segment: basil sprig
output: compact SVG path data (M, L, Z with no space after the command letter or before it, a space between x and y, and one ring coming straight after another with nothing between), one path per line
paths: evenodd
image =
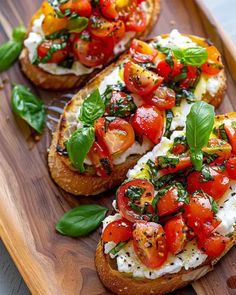
M17 59L21 52L23 44L23 41L25 37L26 31L25 27L22 25L13 29L12 35L12 39L5 43L0 46L0 72L7 70Z
M17 85L13 88L11 100L12 108L14 112L15 113L24 120L33 128L39 133L42 133L43 129L44 129L46 117L44 104L42 100L40 100L35 96L24 86L21 85Z
M187 117L186 124L186 136L187 140L190 150L191 156L191 160L196 170L200 171L202 167L203 160L203 156L202 147L207 144L214 124L214 107L205 102L201 101L193 104L191 108L190 112Z
M175 48L173 49L173 53L176 59L180 60L181 62L181 63L185 64L199 67L200 66L207 61L208 57L208 54L205 48L198 46L196 47L192 47L183 49Z
M74 132L70 138L66 143L67 152L70 159L74 167L78 169L82 174L85 170L84 165L84 160L92 145L95 140L94 121L103 115L105 110L105 106L98 89L97 89L92 93L85 99L81 107L80 111L79 120L83 125L82 127Z
M86 236L97 228L101 223L104 219L108 209L99 205L90 204L88 205L81 205L69 211L63 215L56 225L56 230L63 235L73 237L77 237Z

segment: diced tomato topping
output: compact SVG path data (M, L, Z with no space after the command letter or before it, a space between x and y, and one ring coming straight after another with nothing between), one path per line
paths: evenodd
M147 22L146 21L146 15L144 11L142 10L140 6L136 6L133 10L131 10L129 14L125 24L126 26L126 30L129 31L139 32L139 33L144 31L146 27Z
M180 88L188 89L194 86L195 83L197 79L198 74L197 67L192 66L188 65L185 67L187 67L186 78L182 79L180 84Z
M111 241L117 244L121 242L127 241L132 238L133 224L130 222L124 219L118 219L108 224L104 230L102 234L102 238L103 242L111 242Z
M204 152L211 155L216 155L218 156L217 160L220 161L227 159L230 157L232 148L230 144L223 140L218 138L210 138L208 142L207 146L203 147L202 150Z
M112 19L116 19L118 17L118 13L116 9L115 1L113 0L100 0L100 7L103 15L108 18Z
M230 178L231 179L236 180L236 157L234 156L229 159L228 160L226 163L226 170Z
M179 158L179 162L174 166L176 167L171 167L171 166L167 168L161 170L163 174L170 174L175 173L182 170L186 169L192 166L192 164L191 160L189 156L187 156Z
M173 147L171 151L172 154L176 155L180 155L186 152L187 148L188 147L184 144L178 143L176 143Z
M201 66L201 71L209 75L216 75L223 69L223 65L221 61L220 54L219 52L215 46L210 46L206 48L208 55L208 60L202 65Z
M182 70L183 66L180 62L175 59L173 61L173 66L170 65L166 60L162 60L158 63L157 68L157 73L162 77L163 77L165 82L169 82L170 79L172 79L178 75L180 75Z
M228 138L231 146L232 146L232 149L233 153L236 153L236 128L232 126L229 125L225 125L224 127Z
M147 98L145 98L145 101L149 104L156 106L158 109L162 111L173 108L175 105L175 92L171 89L165 86L161 86L157 88L152 95L147 96Z
M65 60L65 59L69 54L69 48L67 45L64 49L60 49L52 53L51 57L48 61L47 59L47 63L55 63L57 64ZM57 40L53 41L49 40L48 41L44 41L44 42L40 44L37 50L39 58L42 59L46 57L49 52L49 51L53 44L60 44L61 42L61 40Z
M157 55L158 53L158 51L150 46L145 42L135 39L134 39L131 44L130 49L130 53L133 60L137 62L143 63L152 62Z
M222 255L222 254L225 250L228 242L229 242L230 239L223 236L213 235L209 237L201 244L200 248L211 258L216 258Z
M60 8L61 12L65 13L66 10L71 10L69 11L74 12L78 14L79 14L79 16L89 17L91 15L92 11L92 6L89 0L70 0L60 5Z

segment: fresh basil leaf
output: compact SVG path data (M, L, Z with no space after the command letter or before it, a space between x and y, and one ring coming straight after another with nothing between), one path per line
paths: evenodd
M208 54L206 49L202 47L198 46L197 47L193 47L182 49L173 49L173 53L175 57L185 64L195 66L200 66L204 63L205 63L208 58Z
M119 242L109 253L110 254L115 255L128 243L126 242Z
M170 134L170 129L172 121L174 116L172 111L170 110L166 110L166 124L165 131L163 136L169 138Z
M200 171L202 166L203 158L203 153L201 148L207 144L214 124L214 107L202 101L193 104L191 108L190 112L187 117L186 124L186 136L189 147L190 148L191 158L196 170Z
M219 126L219 131L221 139L226 140L224 141L229 142L229 140L226 132L224 126L226 125L224 123Z
M34 96L25 86L20 85L16 85L13 89L12 93L11 102L13 111L20 117L23 119L33 128L39 133L42 133L43 129L44 129L46 117L45 113L45 109L43 101Z
M144 188L137 186L130 186L130 187L126 189L125 193L125 197L126 196L132 200L133 201L140 200L140 199L143 194L145 190Z
M77 237L86 236L97 228L101 223L103 221L108 210L107 208L97 205L89 204L91 205L81 205L78 207L74 208L63 215L56 225L56 230L60 233L67 236L73 237Z
M185 204L189 204L190 200L187 192L185 188L182 184L182 183L179 182L175 182L175 186L177 187L178 193L178 202L184 202Z
M161 188L165 185L166 185L173 179L173 175L171 174L167 174L165 175L164 175L158 178L157 179L153 178L152 182L155 188L155 190L159 190Z
M203 165L201 170L201 174L203 178L203 182L207 182L213 180L213 178L211 174L209 166L205 165Z
M90 125L94 123L94 121L102 116L104 116L103 115L105 111L105 106L98 89L97 89L87 97L84 101L81 107L80 112L79 120L85 124L86 124Z
M211 202L212 210L215 214L217 214L219 209L218 210L218 205L216 201L215 202L214 198L211 197L210 202Z
M76 17L78 18L73 18L68 20L67 29L68 29L70 33L79 33L83 31L88 25L88 18L84 17Z
M62 29L62 30L55 32L51 34L45 36L46 41L47 40L51 40L60 39L68 40L69 36L68 31L66 29Z
M15 41L11 40L5 43L0 46L0 72L7 70L17 59L21 52L22 48L22 43Z
M70 138L66 143L66 148L70 159L74 167L78 169L82 174L85 170L84 165L84 160L92 145L95 139L95 131L93 126L89 126L91 127L83 127L75 131Z
M157 176L159 170L155 164L151 159L149 159L146 164L148 167L149 173L151 177L152 178Z
M17 42L23 43L24 40L26 35L26 28L22 25L19 26L14 28L12 34L12 39Z
M179 162L180 161L178 157L170 156L159 156L157 157L158 167L161 169L168 167L174 167L172 168L176 167L176 166Z

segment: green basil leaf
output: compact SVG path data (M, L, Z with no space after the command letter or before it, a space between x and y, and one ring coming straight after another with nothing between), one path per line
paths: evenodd
M163 136L169 138L170 134L170 129L172 121L174 116L172 110L166 110L166 124L165 131Z
M79 120L85 124L86 124L90 125L94 123L94 121L103 115L105 111L105 106L98 89L97 89L85 99L81 107L80 113Z
M128 243L126 242L120 242L111 250L110 250L109 254L111 254L115 255Z
M174 56L182 62L188 65L197 66L199 67L200 66L204 63L205 63L208 58L208 54L205 48L198 46L197 47L193 47L182 49L183 50L177 49L173 49Z
M76 17L78 18L69 19L68 23L67 28L68 29L70 33L79 33L83 31L88 25L88 18L84 17Z
M125 196L126 196L133 201L140 200L140 199L143 194L145 190L144 188L137 186L131 186L127 188L125 192Z
M214 123L214 107L202 101L193 104L191 108L190 112L187 117L186 124L186 136L188 144L190 148L191 158L196 170L200 171L202 166L203 154L201 150L203 146L207 145Z
M101 223L105 217L106 213L107 213L108 209L104 207L97 205L92 204L88 205L81 205L78 207L74 208L63 215L56 225L56 230L60 233L67 236L73 237L77 237L86 236L97 228Z
M35 96L24 86L20 85L17 85L13 88L11 100L12 108L14 112L15 113L24 120L33 128L39 133L43 133L42 132L44 128L46 119L44 103Z
M23 43L24 40L26 35L26 28L22 25L19 26L14 28L12 34L12 39L15 41Z
M69 157L74 167L78 169L81 173L85 171L84 164L84 160L92 145L95 139L95 132L94 127L90 126L91 127L83 127L75 131L70 138L66 143L66 146Z
M21 52L22 48L22 43L15 41L11 40L5 43L0 46L0 72L7 70L17 59Z

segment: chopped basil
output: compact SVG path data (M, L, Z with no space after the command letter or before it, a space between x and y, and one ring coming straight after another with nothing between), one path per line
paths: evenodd
M108 85L105 91L102 95L102 98L106 106L109 103L112 96L113 91L120 91L124 90L124 86L121 82L117 82L119 83L112 85Z
M133 100L132 96L127 94L127 95L123 97L121 95L120 98L118 100L114 101L110 101L110 102L106 104L106 114L112 116L126 117L132 114L136 109L137 108L133 101ZM114 94L114 91L113 92Z
M115 255L128 243L126 242L119 242L109 253L110 254Z
M173 117L173 112L170 110L166 110L166 126L165 131L163 136L169 138L170 136L170 129L172 121L174 116Z
M152 178L156 176L157 176L158 170L159 170L155 164L151 159L149 159L146 164L147 164L149 171L150 177Z
M130 186L126 189L125 194L125 196L132 200L133 201L140 200L140 199L143 194L145 190L144 188L137 186Z
M70 56L68 57L63 61L58 64L58 66L69 69L73 68L72 67L74 62L74 58Z
M185 188L182 184L183 183L177 182L175 182L175 186L177 187L178 191L178 201L180 202L184 202L185 204L189 204L190 199L189 198L188 194Z
M169 167L176 167L176 166L179 162L180 161L178 157L170 156L158 156L157 158L158 166L161 169Z
M201 170L201 174L203 178L202 180L203 182L207 182L211 180L213 180L213 178L211 174L209 166L205 165L203 165Z
M81 17L79 16L75 18L70 18L68 21L67 28L70 33L79 33L83 31L88 25L88 18L84 17Z
M67 30L64 29L53 33L49 35L46 35L45 38L46 40L50 40L61 39L61 38L65 40L67 40L69 38L69 34L68 34Z
M154 178L153 177L152 182L155 188L155 190L159 190L162 187L167 184L173 179L173 175L171 174L167 174L162 176L161 177L156 179Z
M214 198L211 198L210 202L211 200L212 211L216 214L217 214L219 209L218 210L218 205L216 201L215 202Z
M212 162L218 158L218 155L216 154L209 154L205 152L204 151L203 155L205 162L208 164Z
M229 140L224 127L226 125L224 123L220 125L219 128L220 137L227 142L229 142Z

